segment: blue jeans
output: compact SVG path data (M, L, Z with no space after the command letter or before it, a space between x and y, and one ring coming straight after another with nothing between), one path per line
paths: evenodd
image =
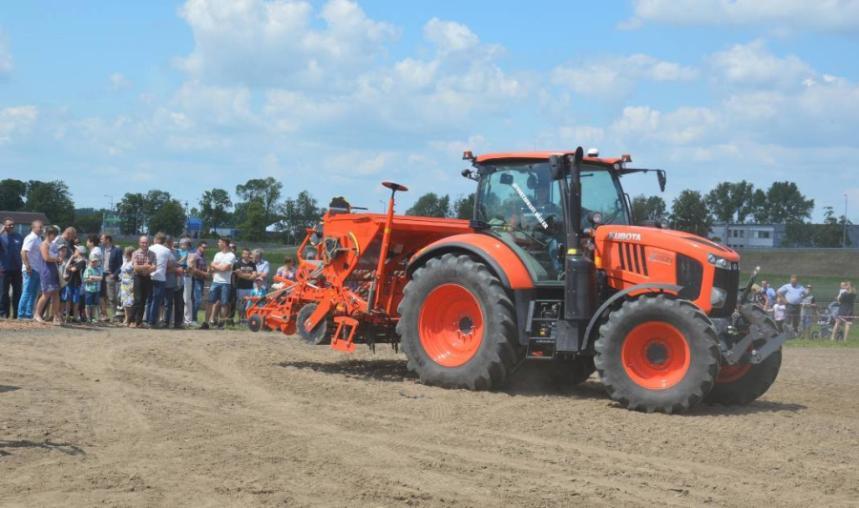
M18 306L18 318L33 318L34 307L40 288L40 278L39 274L36 270L32 270L29 274L23 271L23 288L20 300Z
M203 290L204 282L203 280L193 279L193 317L194 321L196 321L200 308L203 302Z
M237 289L236 295L237 295L236 301L236 306L239 312L239 320L243 322L246 320L246 309L249 302L245 299L251 296L253 291L252 289Z
M158 281L152 280L152 293L151 302L149 307L148 322L153 327L158 321L160 312L164 303L165 289L165 281Z

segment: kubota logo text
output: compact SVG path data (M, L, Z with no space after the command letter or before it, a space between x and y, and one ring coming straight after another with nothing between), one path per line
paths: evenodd
M620 232L610 232L608 235L608 239L612 240L621 241L633 241L640 242L642 238L640 233Z

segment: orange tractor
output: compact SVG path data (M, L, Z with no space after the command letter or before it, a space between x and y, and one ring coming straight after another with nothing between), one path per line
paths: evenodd
M543 362L549 375L568 383L584 382L596 369L611 398L630 409L679 413L702 401L743 405L761 396L775 380L781 364L781 347L785 338L762 310L747 301L752 281L740 289L739 255L732 250L704 238L658 225L632 226L628 200L620 183L625 174L654 171L663 191L666 180L664 170L629 168L630 158L585 157L581 148L573 152L523 152L465 156L474 166L462 175L478 183L472 221L394 215L394 194L407 188L390 182L383 183L392 192L386 214L354 213L347 203L329 208L319 227L311 229L298 251L299 265L296 281L280 280L284 287L255 303L248 312L251 329L277 329L341 351L353 351L356 343L401 345L411 369L424 383L454 388L489 389L503 385L523 360Z

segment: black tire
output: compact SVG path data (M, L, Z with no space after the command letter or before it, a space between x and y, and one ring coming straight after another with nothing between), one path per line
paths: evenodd
M596 370L593 356L581 356L570 359L555 359L546 366L549 379L553 385L559 388L574 386L582 383L588 379Z
M257 332L261 330L263 326L263 321L260 315L256 314L251 316L248 320L248 328L253 332Z
M316 309L317 303L306 303L299 311L296 318L296 329L303 340L309 344L316 345L321 345L330 343L330 338L328 332L328 319L324 319L319 322L314 329L309 331L304 328L304 323Z
M402 348L408 358L408 369L416 373L422 383L444 387L483 390L500 387L505 383L520 355L519 350L514 305L498 279L481 263L465 255L448 254L431 259L423 266L417 269L404 289L404 296L398 308L401 317L397 325L397 332L401 337ZM419 320L429 294L439 286L453 284L464 287L478 301L484 321L481 341L472 357L459 366L444 366L432 358L422 345L419 328Z
M746 405L762 396L773 384L779 373L782 359L782 352L781 348L758 364L754 364L742 377L721 383L717 377L714 387L706 397L707 403L730 405ZM765 328L764 334L768 337L778 336L778 330L774 321L759 306L751 309L757 317L758 324ZM755 347L763 346L762 342Z
M595 346L596 351L595 364L609 396L626 408L639 411L672 413L683 412L701 402L712 388L719 366L718 336L712 322L691 302L658 296L645 296L626 302L619 308L611 313L606 323L602 325ZM636 327L646 323L667 324L677 330L688 351L688 368L675 383L665 388L647 387L632 378L622 359L622 353L630 334Z

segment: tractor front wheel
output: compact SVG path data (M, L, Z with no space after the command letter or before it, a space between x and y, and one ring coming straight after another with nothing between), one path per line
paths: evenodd
M438 258L431 259L423 266L417 269L404 289L404 295L398 310L401 317L397 326L403 348L408 360L408 368L417 373L423 383L447 387L484 390L503 385L519 356L515 312L510 298L498 279L484 265L465 255L446 254Z
M627 302L611 313L608 320L600 329L600 335L595 345L596 352L595 363L601 379L611 398L627 408L640 411L673 413L684 411L702 401L712 388L719 368L718 336L710 320L693 304L687 301L670 299L661 295L643 297Z
M774 382L779 373L782 359L782 351L779 349L758 364L743 363L736 365L723 364L716 378L714 387L707 396L706 401L710 403L729 405L745 405L755 400L764 394ZM772 338L778 335L778 330L775 323L765 312L762 308L755 306L748 306L743 310L751 313L750 317L758 324L766 338Z

